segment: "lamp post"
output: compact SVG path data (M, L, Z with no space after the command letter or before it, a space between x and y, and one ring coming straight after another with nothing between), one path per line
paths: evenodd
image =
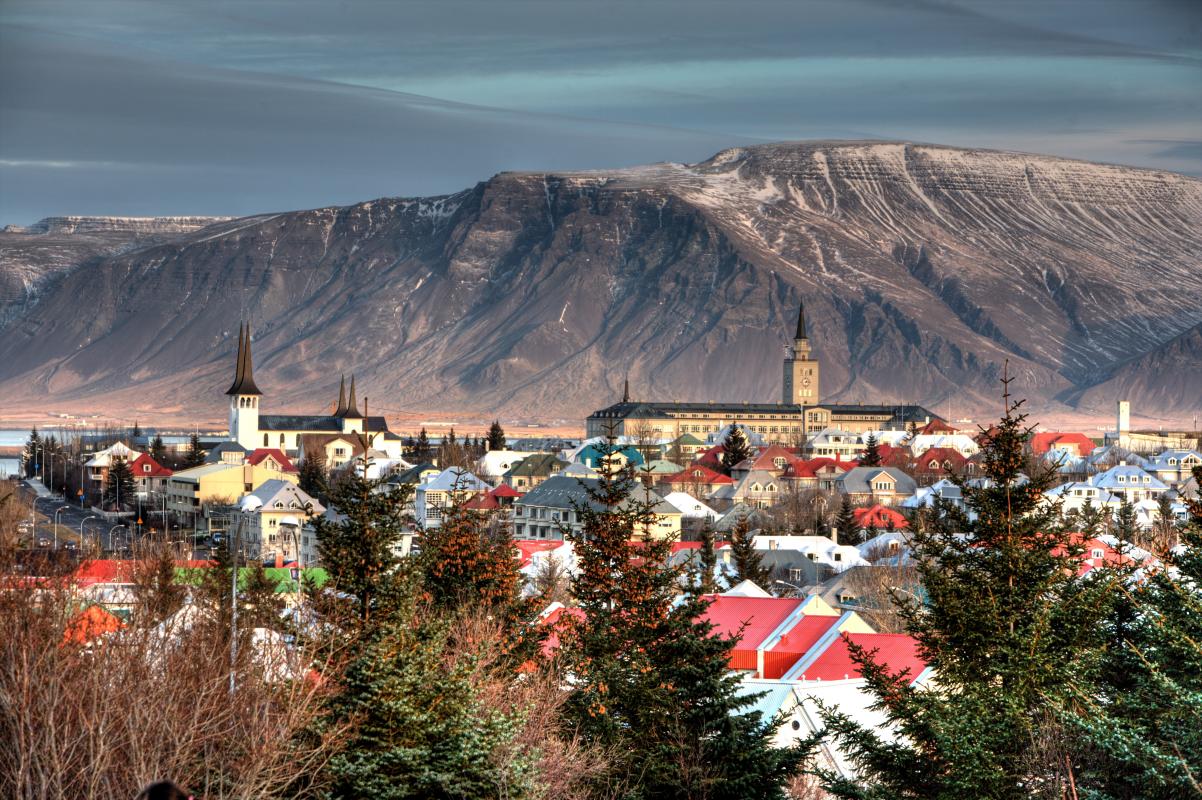
M80 533L81 547L84 542L84 525L87 520L98 518L94 515L90 515L83 518L80 522Z
M108 533L109 545L109 551L112 552L113 550L113 532L118 529L123 527L128 529L128 526L124 524L119 524L112 527Z
M229 686L229 691L232 696L236 688L237 628L237 614L238 602L237 598L238 566L237 557L241 531L247 515L256 511L262 506L262 501L253 495L248 495L241 501L239 517L234 536L229 542L231 550L231 640Z
M785 586L790 588L797 592L799 596L805 592L803 588L794 584L790 583L780 580L774 580L773 583Z
M58 521L59 515L62 511L71 509L69 506L63 506L55 511L54 516L53 531L54 529L54 549L57 550L58 538L57 530L58 528Z

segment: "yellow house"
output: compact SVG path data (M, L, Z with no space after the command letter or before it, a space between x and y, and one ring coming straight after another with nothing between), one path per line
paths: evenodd
M288 473L272 469L265 461L258 464L245 464L213 463L175 472L168 481L167 488L169 509L178 513L198 513L205 504L235 503L267 481L276 479L295 484L299 481L296 473Z

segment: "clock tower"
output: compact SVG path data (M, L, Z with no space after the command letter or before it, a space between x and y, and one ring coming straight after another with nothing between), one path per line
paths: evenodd
M783 382L782 403L789 405L815 406L819 401L819 362L812 357L806 329L803 304L799 304L796 332L790 354L785 359L783 365Z

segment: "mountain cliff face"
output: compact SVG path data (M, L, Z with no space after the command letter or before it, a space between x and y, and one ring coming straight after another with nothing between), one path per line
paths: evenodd
M834 401L918 401L957 415L998 406L996 381L1008 359L1018 392L1049 408L1067 402L1108 412L1115 397L1088 388L1202 321L1201 182L1178 175L1037 156L908 144L840 142L782 144L727 150L697 165L666 164L605 172L499 175L455 196L409 200L395 199L219 222L167 242L129 249L64 271L47 291L0 326L0 407L112 405L217 416L232 366L238 321L253 319L256 366L267 409L308 408L335 396L339 373L352 371L379 410L442 410L526 418L576 418L613 400L627 374L634 394L648 398L775 401L780 394L780 365L799 301L805 299L811 342L823 365L822 398ZM1150 379L1125 387L1138 412L1178 414L1198 398L1178 399Z

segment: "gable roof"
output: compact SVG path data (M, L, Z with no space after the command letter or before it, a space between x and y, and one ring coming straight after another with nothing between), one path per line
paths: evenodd
M549 453L536 453L524 458L512 466L504 475L508 477L545 477L553 475L567 466L568 462L559 459L556 455Z
M663 477L661 482L686 484L693 483L718 484L733 484L734 480L729 476L720 473L702 464L696 462L686 467L680 472Z
M853 509L853 514L858 528L865 529L874 527L880 530L892 528L897 529L908 528L908 522L902 514L895 510L878 504L870 507Z
M173 474L172 470L161 465L147 453L142 453L130 464L130 468L133 472L135 478L144 478L148 477L161 478L169 477ZM151 470L145 470L144 466L149 466Z
M272 506L277 502L283 503L285 510L308 512L314 514L322 514L325 510L324 506L297 486L289 481L282 479L275 478L265 481L248 495L257 498L262 504L260 511L280 511Z
M589 489L595 491L599 484L598 479L586 478L581 479L565 476L552 476L538 485L516 502L526 506L538 506L565 509L572 509L586 506L595 510L603 510L603 506L592 498ZM635 486L634 492L643 494L644 501L651 504L651 511L656 514L677 515L681 513L677 508L663 501L659 495L640 484ZM620 511L629 508L633 501L629 497L617 506Z
M876 661L885 665L890 673L897 675L908 668L909 680L912 684L927 667L919 655L917 640L907 634L857 633L842 633L821 654L803 669L801 679L806 680L818 680L827 681L861 677L859 666L852 661L848 641L874 653Z
M293 473L298 470L293 464L289 458L280 450L276 448L257 448L246 459L247 463L253 465L257 465L269 457L273 458L280 466L283 472Z
M719 595L707 595L708 605L702 617L714 626L713 634L728 637L736 635L742 628L742 637L737 647L741 649L756 649L777 630L784 621L804 604L805 600L800 598L789 598Z

